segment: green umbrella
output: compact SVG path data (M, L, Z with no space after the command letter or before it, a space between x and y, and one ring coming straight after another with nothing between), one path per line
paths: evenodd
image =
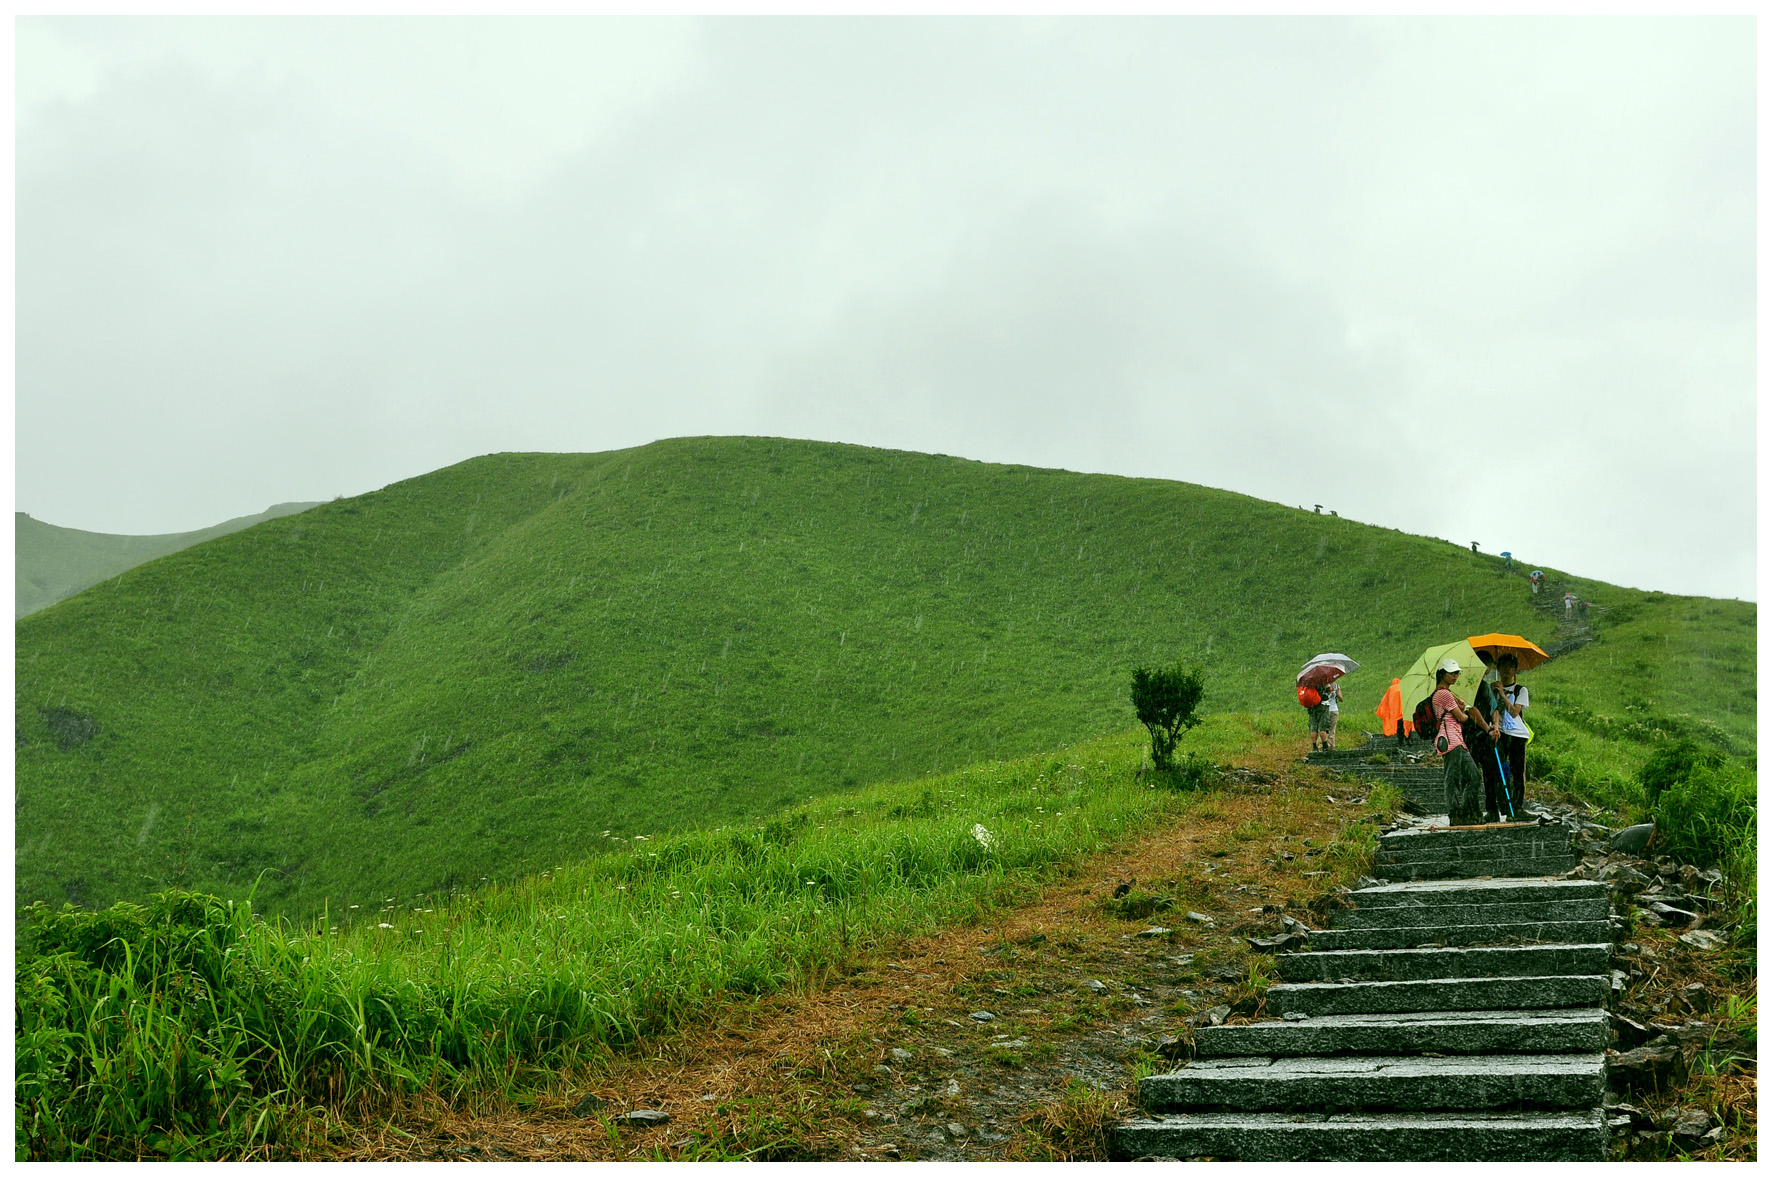
M1461 667L1461 675L1450 690L1467 707L1473 702L1485 670L1468 640L1461 640L1454 643L1430 648L1402 675L1400 688L1404 718L1412 716L1416 706L1434 692L1438 665L1444 658L1451 657Z

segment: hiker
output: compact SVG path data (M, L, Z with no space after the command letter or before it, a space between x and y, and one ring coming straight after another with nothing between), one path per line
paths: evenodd
M1524 684L1517 682L1518 658L1510 653L1503 653L1497 662L1501 700L1500 729L1500 745L1516 813L1523 803L1523 788L1525 777L1525 751L1531 733L1523 718L1523 712L1529 705L1529 693Z
M1484 785L1485 821L1493 823L1500 820L1500 812L1503 801L1501 765L1497 755L1499 698L1492 684L1496 677L1493 667L1493 656L1483 649L1478 656L1484 667L1484 673L1471 707L1471 719L1461 726L1465 742L1482 775Z
M1461 669L1456 660L1447 656L1436 669L1436 688L1429 702L1436 722L1435 749L1443 756L1444 770L1443 778L1449 821L1452 826L1481 824L1483 815L1480 808L1482 775L1465 744L1461 727L1470 717L1449 688L1457 682Z
M1329 687L1317 688L1319 701L1307 709L1312 740L1312 751L1330 750L1331 710L1326 700Z
M1412 725L1402 714L1400 678L1393 678L1392 683L1385 693L1375 713L1381 722L1383 736L1394 736L1398 739L1400 748L1402 741L1412 729Z
M1328 712L1326 738L1326 748L1334 751L1339 712L1339 701L1341 694L1338 682L1332 681L1320 690L1322 701Z
M1563 600L1565 608L1565 615L1566 619L1572 616L1576 597L1574 593L1571 591L1565 593Z
M1544 579L1544 573L1540 570L1535 569L1530 573L1529 578L1532 592L1535 596L1540 592Z

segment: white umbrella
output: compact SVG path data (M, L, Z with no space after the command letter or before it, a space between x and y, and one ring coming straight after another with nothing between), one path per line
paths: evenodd
M1334 653L1324 653L1316 656L1307 662L1297 676L1297 684L1301 687L1321 687L1350 672L1359 669L1360 663L1342 654Z

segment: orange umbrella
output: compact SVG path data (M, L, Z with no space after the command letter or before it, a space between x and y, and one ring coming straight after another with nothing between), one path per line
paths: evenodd
M1401 701L1400 678L1394 678L1375 713L1382 722L1384 736L1395 736L1398 722L1403 723L1405 736L1411 734L1413 729L1413 722L1404 716Z
M1469 643L1475 651L1489 653L1492 658L1499 659L1502 654L1511 653L1517 658L1519 671L1529 670L1548 660L1550 655L1533 643L1518 635L1491 633L1468 638Z

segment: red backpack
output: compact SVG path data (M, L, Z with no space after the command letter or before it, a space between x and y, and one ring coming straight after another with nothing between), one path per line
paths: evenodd
M1321 695L1314 687L1298 686L1297 691L1298 702L1307 709L1321 704Z
M1436 737L1438 724L1433 711L1431 695L1417 704L1412 719L1416 738L1432 740Z

